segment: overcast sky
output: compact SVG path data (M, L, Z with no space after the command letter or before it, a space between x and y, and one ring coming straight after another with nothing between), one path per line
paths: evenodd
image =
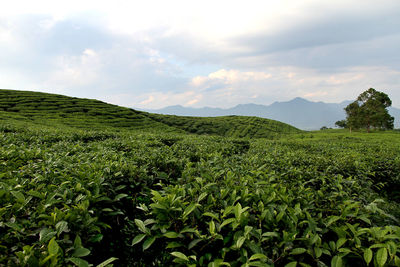
M241 103L270 104L275 101L286 101L296 97L302 97L312 101L337 102L354 99L361 93L371 87L388 94L395 107L400 107L400 0L337 0L333 1L315 0L236 1L232 0L194 1L189 0L131 1L114 0L22 1L15 0L2 3L0 10L0 88L40 91L96 99L123 106L142 108L159 108L177 104L194 107L231 107Z

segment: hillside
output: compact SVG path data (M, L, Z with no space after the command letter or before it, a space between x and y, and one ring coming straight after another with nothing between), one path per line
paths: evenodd
M237 116L233 117L203 118L183 117L160 115L149 113L105 103L97 100L85 99L45 93L10 90L0 90L0 122L10 120L39 125L87 129L128 130L138 130L146 132L160 132L206 134L219 135L229 137L273 137L281 134L299 132L299 130L289 125L277 121L252 117Z
M270 105L248 104L241 104L231 108L226 109L205 107L203 108L194 108L179 106L171 106L155 110L146 110L146 111L160 114L186 116L192 116L207 117L232 115L247 116L255 116L263 118L267 118L283 122L304 130L316 130L321 128L322 126L333 127L336 121L344 119L346 116L344 109L351 101L346 101L339 103L335 103L313 102L299 97L289 101L283 102L275 102ZM395 128L400 128L400 109L391 106L388 110L391 115L395 117Z
M4 114L1 119L10 118L14 118L23 121L31 122L35 124L51 126L64 126L85 129L101 129L105 128L130 129L167 129L166 125L159 123L132 109L112 105L96 100L76 98L60 95L36 92L9 90L0 90L0 114Z
M262 118L246 116L232 116L210 117L199 117L177 116L169 115L149 114L150 118L168 125L169 126L178 128L190 133L201 134L209 134L233 137L254 137L256 138L271 137L285 133L296 133L300 132L297 128L277 121Z

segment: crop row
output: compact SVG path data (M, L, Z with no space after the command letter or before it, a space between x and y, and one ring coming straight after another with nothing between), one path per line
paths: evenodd
M125 132L41 129L35 128L28 129L12 125L1 125L0 133L0 265L13 266L87 266L91 263L103 266L114 263L120 266L163 266L178 265L201 266L337 266L398 265L400 231L399 224L400 146L391 135L378 135L374 136L333 134L329 136L300 135L284 140L248 140L217 137Z

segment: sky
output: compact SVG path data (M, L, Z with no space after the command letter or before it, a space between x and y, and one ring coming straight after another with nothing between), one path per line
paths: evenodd
M190 0L130 1L74 0L62 1L46 0L24 1L15 0L2 2L0 12L0 88L46 92L95 99L122 106L144 109L155 109L173 105L181 105L189 107L215 107L228 108L240 104L252 103L268 105L276 101L288 101L298 96L312 101L321 101L333 103L356 99L359 94L371 87L388 94L395 107L400 107L400 0L394 0L296 0L196 1Z

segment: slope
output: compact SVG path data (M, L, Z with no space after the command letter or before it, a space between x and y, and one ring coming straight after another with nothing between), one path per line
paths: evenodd
M145 132L157 132L207 134L231 137L271 137L283 134L299 132L299 130L289 125L276 121L252 117L235 116L212 118L181 117L153 114L106 103L96 100L71 97L60 95L36 92L11 90L0 90L0 122L6 122L11 120L26 124L27 123L51 127L60 127L103 130L139 130Z
M153 120L143 114L132 109L109 104L96 100L71 97L61 95L27 91L7 90L0 90L0 120L4 121L11 119L26 123L32 123L37 125L41 125L59 127L67 127L96 130L107 129L148 130L160 130L174 132L183 132Z
M173 127L179 128L191 133L200 134L210 134L231 137L236 137L243 138L241 137L258 138L270 138L284 134L301 132L298 129L290 125L280 122L263 118L244 116L232 116L210 117L198 117L178 116L154 114L149 114L149 116L155 120L166 124Z

